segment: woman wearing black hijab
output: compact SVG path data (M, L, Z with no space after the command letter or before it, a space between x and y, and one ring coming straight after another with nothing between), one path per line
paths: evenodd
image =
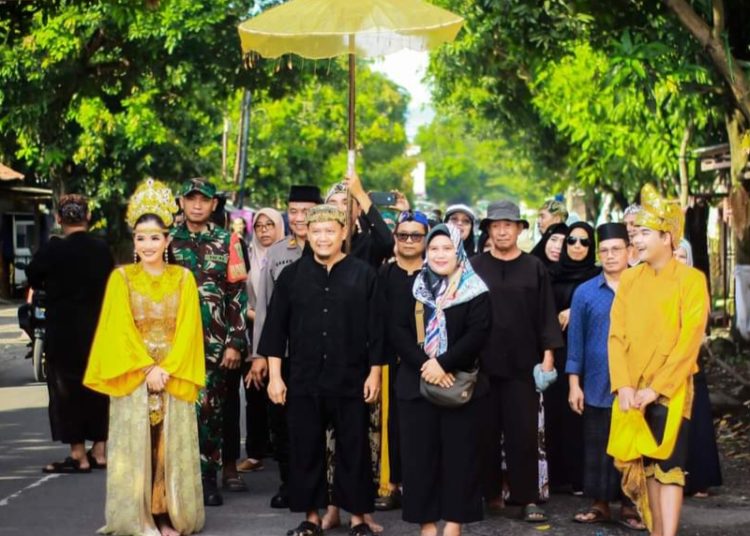
M547 454L552 489L571 486L574 494L582 494L583 484L582 450L583 442L582 417L572 411L567 402L568 383L564 372L566 364L567 348L563 347L555 351L555 364L559 379L544 392L545 421ZM572 298L577 287L600 273L601 268L596 265L595 242L595 233L593 228L585 222L576 222L568 228L559 262L550 267L553 291L563 336L567 341L567 329Z
M567 224L561 223L555 223L547 228L538 244L532 249L531 254L535 256L541 260L545 266L549 267L560 260L560 256L564 247L565 240L568 230Z

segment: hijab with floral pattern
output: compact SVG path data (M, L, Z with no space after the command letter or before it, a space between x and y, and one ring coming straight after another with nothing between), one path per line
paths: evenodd
M483 293L488 292L488 288L482 279L476 274L468 260L459 229L451 224L438 224L430 231L426 239L426 247L436 237L441 235L449 237L455 248L458 263L456 269L452 274L445 276L435 273L426 260L413 285L413 294L416 300L426 305L430 312L425 332L424 350L429 357L436 358L447 351L448 339L446 320L444 312L448 308L468 302Z

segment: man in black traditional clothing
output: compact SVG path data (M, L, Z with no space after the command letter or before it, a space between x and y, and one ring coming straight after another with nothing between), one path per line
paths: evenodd
M534 368L541 364L541 371L547 374L554 370L553 350L563 345L548 271L539 259L520 250L517 244L521 232L529 227L528 222L521 218L519 208L508 200L490 204L487 217L481 223L481 228L488 232L492 246L491 251L474 257L471 261L473 268L489 287L492 306L492 330L481 356L480 366L490 378L491 387L485 439L484 496L490 511L502 508L501 437L503 442L511 502L524 506L524 519L529 522L547 521L546 513L535 504L538 500L538 481L537 432L539 401L534 378Z
M114 267L114 261L106 243L87 233L90 216L87 199L81 195L69 194L59 199L57 222L62 226L64 237L53 239L38 251L27 268L27 274L32 288L46 291L46 361L49 398L49 411L52 439L70 445L70 456L63 461L51 463L43 468L44 473L88 473L93 468L106 468L106 443L108 432L109 398L90 390L82 384L108 278ZM87 453L85 446L87 440L95 443Z
M306 520L288 534L294 536L322 534L319 509L326 508L329 502L326 478L325 434L328 423L332 424L336 439L336 469L333 486L334 503L352 514L352 536L367 536L373 534L363 516L373 511L374 491L368 436L369 405L379 397L383 344L382 308L375 270L365 262L343 253L341 247L346 236L345 214L333 206L321 205L308 211L308 241L315 255L303 257L283 270L276 284L258 349L259 354L269 356L269 396L275 404L287 404L290 458L289 502L292 512L305 512ZM288 390L281 373L283 359L289 359L290 372ZM288 343L288 357L284 358Z

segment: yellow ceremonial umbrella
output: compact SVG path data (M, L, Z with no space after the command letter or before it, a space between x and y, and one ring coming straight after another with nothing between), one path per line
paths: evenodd
M239 32L243 53L256 53L265 58L277 58L285 54L292 54L311 59L320 59L349 54L350 106L349 114L350 132L349 146L351 167L354 147L355 56L366 57L382 56L404 49L424 51L454 40L464 21L460 16L421 0L291 0L240 24Z
M355 57L377 57L405 49L424 51L454 40L463 23L461 17L422 0L291 0L240 24L238 30L244 54L255 53L267 58L277 58L285 54L292 54L311 59L321 59L349 55L349 112L348 169L353 172L355 160Z

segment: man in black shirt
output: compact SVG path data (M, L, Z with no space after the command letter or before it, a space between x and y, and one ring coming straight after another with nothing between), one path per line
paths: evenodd
M308 211L308 240L314 256L304 256L283 270L277 281L259 346L259 354L269 356L269 396L274 404L286 404L290 441L290 464L289 501L292 512L306 512L306 520L289 534L323 534L318 510L327 506L328 498L325 470L325 433L328 423L332 424L336 438L336 467L333 489L334 503L352 513L352 534L365 536L373 534L362 516L373 511L374 494L368 437L369 405L379 398L383 343L382 308L375 271L365 262L342 253L341 247L346 236L345 214L333 206L321 205ZM287 344L290 373L288 389L281 376L281 367Z
M414 282L423 265L425 246L425 238L429 230L429 222L426 215L417 211L405 211L399 215L394 232L396 239L396 256L394 261L383 265L378 272L380 286L385 299L385 318L392 320L395 316L396 306L405 298L411 298ZM375 507L379 510L390 510L400 507L401 493L399 489L401 476L400 442L398 432L398 419L397 402L394 392L399 360L390 344L386 343L385 353L388 364L383 371L383 377L387 377L388 391L384 384L381 411L387 411L381 435L381 442L387 437L388 464L381 459L381 496L376 499ZM389 492L385 495L382 485L387 482ZM387 472L388 479L383 478Z
M487 418L484 495L490 510L501 507L501 436L503 437L511 502L524 506L524 519L530 522L543 522L548 518L537 505L538 493L537 425L539 398L536 392L533 370L540 363L543 371L552 371L554 367L553 349L563 346L548 272L539 259L521 251L517 244L518 237L530 224L521 218L519 208L511 202L501 201L490 205L487 217L480 226L488 232L493 250L471 258L473 268L489 287L492 306L492 330L481 355L481 367L491 380L490 407Z

